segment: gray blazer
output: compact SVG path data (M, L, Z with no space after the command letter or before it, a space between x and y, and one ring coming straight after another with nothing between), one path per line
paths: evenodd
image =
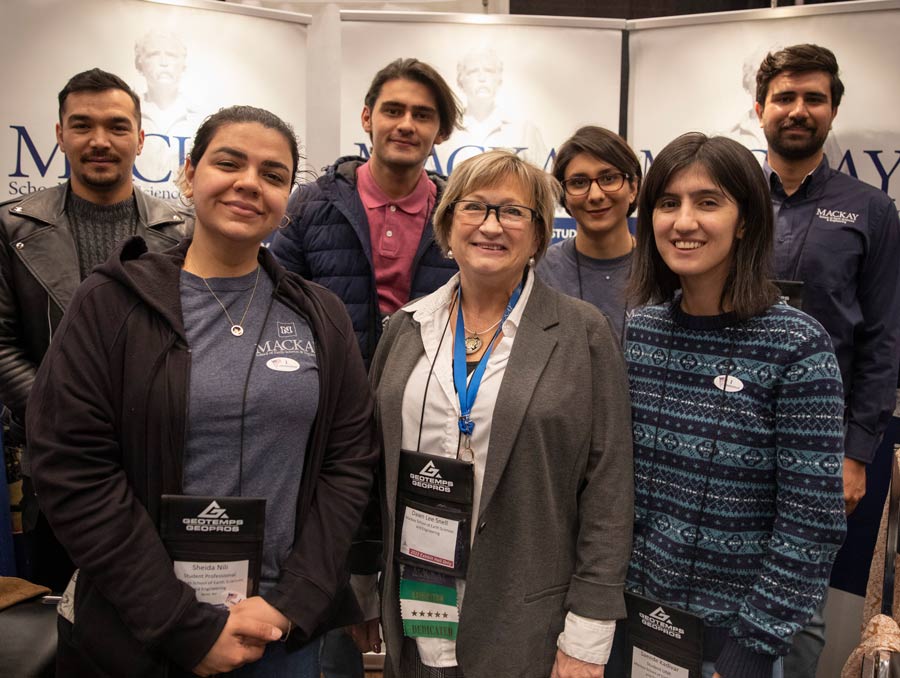
M457 643L457 658L466 678L494 678L501 676L548 678L555 659L557 635L563 630L567 610L595 620L625 617L623 587L632 541L633 507L632 439L628 384L621 348L607 319L591 305L556 292L536 279L517 332L495 406L480 506L468 568ZM398 597L398 567L394 559L398 465L401 437L401 403L406 382L424 351L419 326L410 313L400 311L393 316L378 348L371 369L384 454L383 513L385 520L385 570L383 579L382 620L388 654L386 675L400 676L400 651L403 640Z

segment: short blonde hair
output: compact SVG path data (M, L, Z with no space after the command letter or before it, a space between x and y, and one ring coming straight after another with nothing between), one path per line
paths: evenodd
M474 156L455 166L434 214L434 237L444 254L448 253L453 217L452 204L464 196L483 188L494 187L511 180L521 186L527 195L532 197L534 204L529 206L538 214L535 228L538 244L534 257L536 261L542 257L551 241L555 206L561 195L561 187L553 176L510 152L503 150L493 150Z

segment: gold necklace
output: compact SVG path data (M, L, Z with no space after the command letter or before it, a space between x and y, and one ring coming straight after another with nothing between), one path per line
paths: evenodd
M479 351L483 344L483 340L479 337L489 332L497 326L502 319L502 315L501 318L488 328L479 332L480 331L466 331L464 341L465 351L468 356ZM465 325L464 312L463 312L463 321Z
M244 331L243 324L253 300L258 283L260 274L260 266L258 265L254 284L249 301L238 323L234 322L224 305L209 285L206 278L202 278L207 288L218 303L222 309L231 326L230 330L233 336L239 337L243 335Z

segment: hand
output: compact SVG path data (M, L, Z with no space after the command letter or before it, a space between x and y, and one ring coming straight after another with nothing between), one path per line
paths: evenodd
M844 495L845 503L845 510L847 515L852 514L859 502L864 496L866 492L866 464L851 458L844 457L843 470Z
M283 635L289 632L291 625L290 620L261 597L256 596L245 599L231 607L231 614L237 614L271 624L279 629Z
M713 677L714 678L722 678L720 674L718 672L714 672Z
M281 630L273 625L253 618L245 614L236 614L232 611L229 615L226 624L215 643L204 658L193 670L196 675L207 676L229 672L246 664L259 660L263 655L266 644L281 637Z
M604 666L602 665L584 662L567 655L560 650L557 650L556 658L551 673L551 678L603 678L604 674Z
M381 640L379 632L379 618L375 618L361 623L345 627L345 631L353 640L357 647L362 653L371 652L381 652Z

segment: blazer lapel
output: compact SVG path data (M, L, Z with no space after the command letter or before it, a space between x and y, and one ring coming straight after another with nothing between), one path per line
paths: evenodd
M543 372L557 343L555 333L548 331L559 323L555 296L539 279L535 279L533 288L516 334L512 350L498 394L491 423L491 432L481 496L479 521L484 514L499 483L525 416L537 383Z
M405 387L414 367L424 352L424 348L418 324L414 322L409 315L404 318L404 327L400 330L391 348L390 355L382 371L377 400L380 411L384 457L387 507L393 521L397 497L397 480L399 469L399 454L387 454L392 450L400 450L402 438L402 401Z

